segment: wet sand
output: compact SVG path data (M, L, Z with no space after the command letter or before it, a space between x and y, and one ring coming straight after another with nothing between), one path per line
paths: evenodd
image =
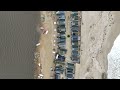
M113 43L117 36L119 35L120 31L120 24L119 26L120 20L120 12L116 11L83 11L82 14L81 32L81 56L80 61L81 63L76 65L76 74L75 78L78 79L83 79L87 78L96 79L100 79L107 78L107 73L108 63L107 56L111 49L113 45Z
M53 23L54 19L53 14L52 16L52 11L41 11L40 13L42 17L43 15L45 19L42 21L41 20L41 25L39 26L45 27L46 30L48 30L48 34L43 34L41 31L41 35L39 40L40 44L41 45L37 47L37 52L41 53L40 54L40 58L39 56L38 60L35 65L36 69L35 67L35 75L36 75L35 77L39 76L38 75L38 74L42 74L44 75L43 79L50 79L53 74L50 70L51 67L54 67L54 63L53 62L54 58L54 54L52 52L54 48L53 44L54 36L53 38L54 32L54 28L55 28ZM41 69L38 65L38 63L41 63Z

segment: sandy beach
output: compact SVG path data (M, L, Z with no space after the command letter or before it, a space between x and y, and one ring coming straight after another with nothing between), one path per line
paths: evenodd
M82 11L81 16L82 19L81 24L81 32L80 59L80 64L76 64L75 69L75 79L105 79L107 78L107 74L108 64L107 56L111 49L113 45L114 41L119 34L120 32L119 27L120 29L120 24L119 26L120 20L120 12L116 11ZM46 30L48 30L48 34L42 34L41 32L41 36L40 39L38 43L40 42L40 46L38 46L36 51L39 52L39 56L38 60L35 61L35 77L37 77L40 73L44 75L44 78L42 79L50 79L54 74L50 69L52 66L54 69L54 64L53 62L55 55L51 52L57 47L53 45L57 44L54 41L56 37L53 35L56 35L56 32L53 30L56 28L54 24L55 19L55 15L53 15L53 12L47 11L42 11L40 15L46 18L40 23L42 23L41 26L45 27ZM38 64L39 62L41 65L41 69L40 66Z
M50 79L54 74L55 73L50 71L51 67L54 68L54 62L53 64L54 57L54 53L52 52L54 48L55 48L53 44L55 43L53 42L55 38L54 35L55 34L54 29L55 27L54 22L55 18L54 17L53 12L49 11L51 12L47 11L40 11L42 21L41 19L41 22L40 27L44 27L48 32L47 34L42 34L44 33L40 31L41 35L38 43L41 43L39 44L41 45L37 46L37 50L35 51L39 52L40 56L39 54L40 58L39 56L38 60L35 65L36 68L34 69L36 70L35 73L35 74L37 78L38 74L42 74L44 75L43 79ZM36 64L40 64L39 63L41 64L41 69L39 65Z
M82 15L81 30L81 53L80 64L77 64L76 67L76 74L75 78L78 79L102 79L107 78L107 73L108 63L107 56L111 49L113 45L113 43L116 38L119 34L120 32L119 27L120 29L119 21L120 23L120 12L116 11L82 11Z

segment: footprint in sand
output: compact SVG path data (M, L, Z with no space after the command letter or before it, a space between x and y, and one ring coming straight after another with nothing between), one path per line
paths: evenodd
M95 39L95 37L92 36L91 39L93 42Z

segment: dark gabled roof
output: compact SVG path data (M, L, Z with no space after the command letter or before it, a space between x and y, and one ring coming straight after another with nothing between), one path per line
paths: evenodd
M68 66L74 66L74 64L72 63L67 63Z
M66 28L65 25L66 24L59 25L58 23L57 27L60 28Z
M65 42L58 42L58 46L65 46L66 45Z
M72 38L72 41L78 41L78 38Z
M78 23L78 21L72 20L71 23L79 24Z
M79 26L73 26L75 25L71 26L71 28L79 28Z
M66 39L66 36L60 36L56 37L59 38Z
M57 20L57 22L65 22L65 20L64 16L59 16Z
M79 42L77 41L72 41L72 43L76 43L75 44Z
M66 74L67 78L69 78L73 79L73 74Z
M58 49L59 54L61 55L65 55L66 51L62 49Z
M75 63L80 63L80 59L72 59L72 62Z
M60 28L56 30L58 31L56 32L60 32L58 33L62 32L66 32L66 29L64 28Z
M65 20L58 20L58 24L65 24Z
M65 32L60 32L59 35L65 35Z
M58 36L66 36L65 33L66 32L61 32L61 34L60 32Z
M78 51L74 50L72 50L72 55L78 55L79 54Z
M78 32L76 32L72 31L71 34L74 35L78 35Z
M79 27L74 25L72 25L71 28L71 30L79 30Z
M57 16L59 14L65 14L65 11L56 11Z
M78 32L80 30L76 28L74 28L70 30L73 32L76 31Z
M65 25L59 25L58 24L57 29L66 29Z
M72 32L78 32L78 29L71 29Z
M75 39L75 41L78 40L78 37L73 37L71 38L73 42Z
M65 56L58 55L58 58L55 60L61 61L65 61Z
M55 74L55 79L60 79L60 74Z
M77 16L78 14L78 12L73 12L72 11L71 16Z
M71 39L72 38L78 38L78 35L72 35Z
M70 11L73 13L78 13L78 11Z
M72 59L78 59L79 58L79 54L72 54Z
M78 50L80 48L76 47L72 47L72 50Z
M62 14L56 17L58 17L58 20L65 20L65 16L66 15Z
M65 42L66 39L64 38L58 38L57 41L59 42L63 42L61 41Z
M66 53L67 49L60 48L61 51L65 51Z
M76 56L77 55L72 55L71 59L79 59L79 56L78 55Z
M57 29L66 29L65 25L59 25L58 24Z
M78 41L74 41L73 40L72 45L78 45Z
M75 57L75 56L70 59L74 62L80 62L80 57Z
M73 69L72 68L68 68L67 66L66 70L69 71L73 71Z
M63 48L65 48L66 45L64 43L60 43L59 42L58 47Z
M74 72L72 70L68 70L67 73L68 75L68 73L72 74Z
M72 48L78 48L78 45L72 45Z

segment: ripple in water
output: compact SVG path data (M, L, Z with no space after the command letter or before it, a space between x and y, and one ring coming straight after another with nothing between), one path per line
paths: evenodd
M0 78L4 79L30 79L34 78L34 73L33 69L34 65L34 60L33 62L34 56L35 46L38 41L39 37L39 35L36 30L36 26L38 25L40 19L40 15L39 11L0 11Z

